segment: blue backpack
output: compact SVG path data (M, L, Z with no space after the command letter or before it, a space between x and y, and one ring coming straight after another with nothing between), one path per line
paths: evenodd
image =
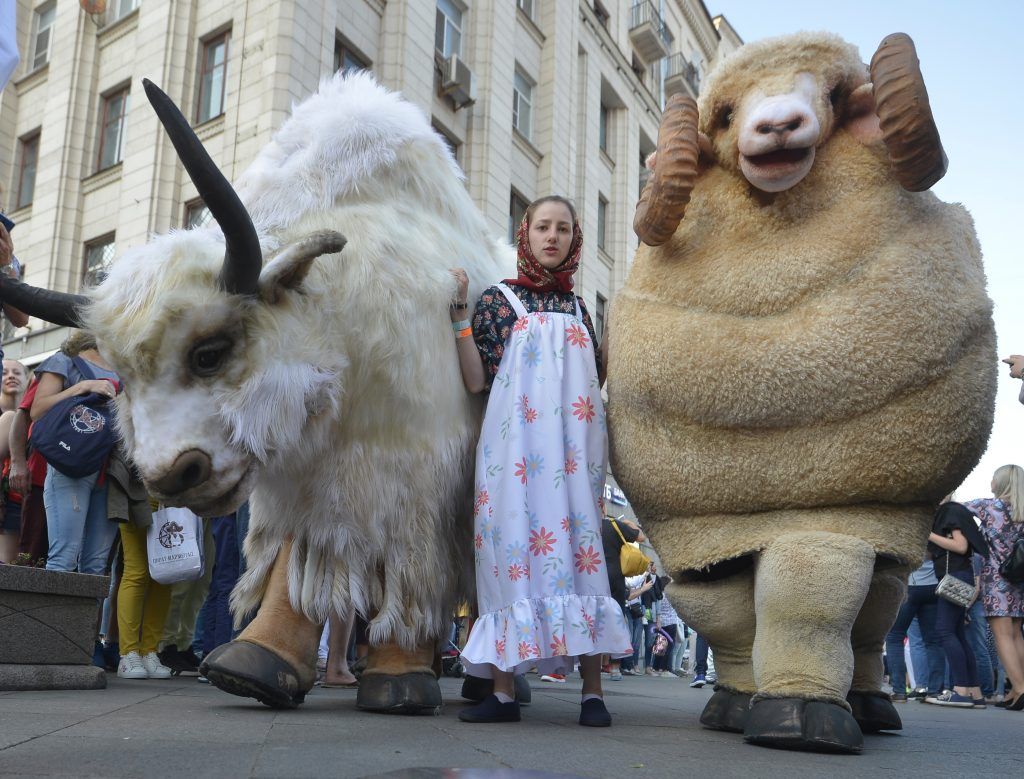
M53 406L31 427L31 444L52 467L70 478L82 478L98 471L102 468L117 439L112 426L112 411L109 398L96 393L67 398ZM86 379L96 379L95 375L84 361L75 356L73 363Z

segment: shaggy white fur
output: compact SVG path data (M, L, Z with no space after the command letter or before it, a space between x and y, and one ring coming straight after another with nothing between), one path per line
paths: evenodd
M130 387L118 413L130 453L151 486L189 448L211 455L212 478L182 494L161 496L209 515L232 510L252 491L250 532L244 547L249 568L232 596L236 616L259 605L273 561L286 537L294 537L289 568L291 605L317 622L354 605L370 615L373 641L396 641L409 648L444 633L455 597L471 589L470 539L472 457L482 405L464 391L447 311L456 287L447 269L465 266L473 282L472 295L514 269L514 251L489 237L484 219L469 197L457 165L421 110L378 85L367 73L332 77L300 105L241 178L238 189L254 221L267 257L257 297L226 296L215 284L224 251L218 228L172 233L124 254L94 293L87 320L103 351ZM347 237L345 250L307 262L286 253L297 241L327 229ZM211 378L197 377L189 365L192 347L211 338L229 344L224 366Z

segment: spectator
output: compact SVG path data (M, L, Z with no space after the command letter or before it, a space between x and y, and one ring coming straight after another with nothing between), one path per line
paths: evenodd
M328 652L323 684L324 688L354 688L358 686L358 681L350 669L348 661L348 653L356 618L355 609L350 609L349 613L343 618L336 612L332 611L329 621L328 636Z
M21 526L21 512L22 494L10 488L10 432L16 415L16 410L27 385L26 371L22 363L12 360L3 360L3 378L0 390L0 408L4 409L0 417L0 461L3 469L2 494L0 494L0 509L3 513L0 519L0 562L8 563L13 561L17 555Z
M43 492L47 518L49 542L47 569L88 573L103 573L118 526L107 519L106 483L101 481L101 471L79 478L72 478L48 465ZM38 367L39 383L31 409L32 420L39 419L56 404L69 397L95 393L114 398L120 380L98 353L94 337L79 330L70 336L60 350ZM71 354L80 357L96 375L95 379L86 378L72 360Z
M681 632L677 630L680 623L679 618L668 598L664 596L656 601L655 640L658 632L663 632L670 642L667 650L663 655L654 654L653 667L655 676L671 676L675 678L671 668L672 648L681 638ZM662 590L671 581L670 577L665 576L661 582Z
M689 684L690 688L702 688L707 682L709 645L706 639L701 635L697 633L695 644L694 673L693 678Z
M986 705L980 690L975 657L966 638L966 608L939 596L937 600L936 633L946 655L953 689L936 696L925 697L926 702L946 706L965 708L982 708ZM979 535L973 515L963 505L947 500L937 510L928 542L928 550L935 566L935 574L940 583L946 573L966 583L975 584L971 564L972 542L976 551L987 555L988 549L983 540L973 541Z
M621 569L620 558L621 549L624 544L647 540L637 525L620 516L616 521L607 515L602 522L602 545L606 561L611 595L620 605L627 620L627 625L632 625L626 604L628 592ZM609 658L609 678L615 681L622 680L622 663L626 662L627 658Z
M906 702L908 698L907 670L904 649L904 642L913 619L917 618L926 647L934 648L926 656L928 664L920 669L915 661L914 674L918 684L927 683L926 696L935 697L942 694L945 659L935 629L935 621L938 607L935 591L938 584L935 574L933 561L928 557L921 566L910 574L906 596L898 612L894 623L885 639L885 654L888 665L893 702ZM940 657L940 662L932 663Z
M43 493L47 469L47 463L37 451L28 452L28 440L31 423L30 411L38 386L38 376L34 376L21 401L13 419L9 435L10 457L10 492L21 496L21 528L17 551L27 558L27 564L34 565L45 562L48 549L48 538Z
M654 586L652 578L648 572L631 577L626 577L624 581L627 590L626 617L632 648L632 655L621 659L622 674L633 675L643 672L644 648L644 608L642 602L642 596Z
M171 588L170 603L158 654L161 663L184 675L197 676L200 662L196 649L202 650L203 635L197 628L200 613L208 596L213 572L216 549L209 520L204 522L203 548L205 561L203 575L198 579L174 584Z
M168 679L173 670L160 662L157 651L169 607L170 587L152 580L149 574L149 558L147 546L147 532L153 521L153 507L139 476L119 445L112 452L107 468L108 486L108 516L119 523L123 559L123 566L116 604L120 657L117 673L120 678L137 679Z
M999 572L999 565L1008 557L1016 542L1024 536L1024 524L1018 515L1019 507L1024 505L1024 469L1016 465L1003 465L994 472L991 486L994 497L972 500L965 504L980 520L982 532L991 549L991 555L985 560L981 573L981 595L984 611L991 627L1000 661L1011 683L1014 696L1005 702L1005 708L1014 711L1024 710L1024 638L1021 633L1024 622L1024 585L1007 581Z
M207 555L207 565L212 565L213 571L208 594L202 610L203 636L203 653L205 657L217 647L231 640L233 627L229 604L229 596L238 579L239 573L239 556L236 533L235 513L224 516L216 517L205 521L210 525L214 541L215 555L213 559Z
M653 646L655 638L654 633L656 609L656 604L663 599L663 592L661 580L657 574L655 562L651 561L646 575L651 583L651 587L641 595L641 603L643 607L643 617L644 674L649 675L654 675L653 660Z

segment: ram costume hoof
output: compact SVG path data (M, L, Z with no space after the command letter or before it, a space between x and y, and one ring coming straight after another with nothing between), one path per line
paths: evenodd
M700 717L700 721L703 726L710 729L738 733L743 733L750 709L751 695L747 693L742 693L718 688L708 701Z
M254 698L272 708L295 708L302 703L312 684L303 684L297 670L275 653L257 644L243 640L235 640L214 650L200 665L200 673L219 689L234 695Z
M471 701L480 702L493 693L493 680L466 674L461 691L461 697ZM515 700L521 705L529 705L532 700L532 690L525 676L519 675L514 678L515 690Z
M436 677L433 673L416 672L399 675L364 673L360 678L356 701L356 705L361 710L392 714L415 714L438 713L442 705L441 691Z
M852 715L863 733L876 733L880 731L902 730L902 722L898 713L888 696L881 692L863 692L851 691L846 698L852 709Z
M791 698L757 700L751 707L744 731L744 740L755 745L787 749L819 752L856 754L861 752L863 745L863 736L855 719L843 706L832 703Z

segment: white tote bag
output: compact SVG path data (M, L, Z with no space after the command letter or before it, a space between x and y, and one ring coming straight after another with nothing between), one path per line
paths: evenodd
M147 532L147 547L150 577L155 581L164 584L196 580L202 576L204 567L202 519L186 508L161 506L153 515L153 522Z

